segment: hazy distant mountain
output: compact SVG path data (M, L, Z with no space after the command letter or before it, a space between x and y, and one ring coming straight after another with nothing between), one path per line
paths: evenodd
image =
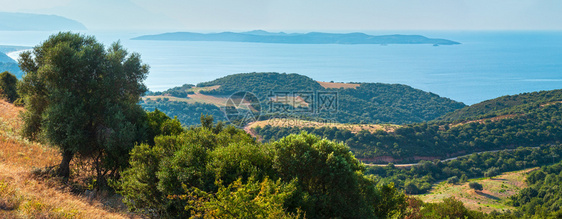
M15 75L16 75L17 78L21 78L23 74L23 73L20 69L17 62L8 56L1 52L0 53L0 73L7 71Z
M26 13L18 13L0 12L0 30L9 31L37 31L60 30L85 30L87 29L84 25L77 21L69 19L64 17L53 15L32 14Z
M155 35L146 35L133 38L133 40L156 40L179 41L218 41L241 42L274 43L299 44L388 44L421 44L448 45L461 44L457 42L445 39L435 39L429 38L419 35L387 35L375 36L362 33L347 33L343 34L331 33L312 32L303 34L299 33L288 34L283 32L273 33L261 30L255 30L253 31L237 33L233 32L211 33L207 34L188 32L182 32L166 33Z
M6 62L15 63L15 60L14 60L5 54L1 52L0 53L0 62Z
M21 78L24 74L19 67L17 61L16 61L4 53L28 49L30 49L30 47L17 46L12 46L0 45L0 73L7 71L15 75L17 76L15 77Z

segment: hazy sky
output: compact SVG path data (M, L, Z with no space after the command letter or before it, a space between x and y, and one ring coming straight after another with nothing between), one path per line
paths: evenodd
M18 0L0 0L1 11L14 12L24 12L61 15L81 22L91 30L149 30L251 30L255 29L274 30L417 30L421 29L434 30L562 30L562 1L558 0L158 0Z

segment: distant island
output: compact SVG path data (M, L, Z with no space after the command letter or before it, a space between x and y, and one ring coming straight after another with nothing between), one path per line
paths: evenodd
M384 35L376 36L363 33L323 33L319 32L301 33L286 33L282 32L274 33L261 30L253 30L255 31L241 32L238 33L234 32L208 33L180 32L166 33L154 35L145 35L133 38L131 40L149 40L172 41L214 41L237 42L272 43L295 44L379 44L383 45L394 44L431 44L435 46L442 45L455 45L461 43L445 39L428 38L420 35Z
M0 12L0 30L5 31L44 31L59 30L63 31L74 30L86 30L87 28L81 23L77 21L63 17L55 15L32 14L30 13L20 13Z

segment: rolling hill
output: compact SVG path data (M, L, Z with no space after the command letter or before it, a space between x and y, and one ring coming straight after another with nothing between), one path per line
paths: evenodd
M409 163L424 160L444 159L482 151L489 151L521 147L535 147L539 145L559 142L562 137L562 103L559 99L560 90L555 90L526 94L517 95L484 102L458 110L452 114L457 115L464 120L447 121L439 120L420 123L403 125L391 131L380 130L375 132L361 131L354 133L338 127L287 127L268 125L253 128L253 132L260 138L266 141L277 139L290 134L305 131L319 135L329 139L343 141L348 144L357 157L369 162L388 163ZM490 102L501 106L508 105L497 110L483 110Z
M219 109L221 97L224 104L230 95L240 91L247 91L256 95L262 104L261 119L267 119L277 117L296 117L307 120L328 120L339 123L360 124L380 123L407 124L429 121L465 106L464 104L427 92L404 85L376 83L341 83L319 82L305 76L297 74L265 73L244 73L231 75L211 81L198 84L197 86L189 85L173 88L166 91L149 94L151 101L160 98L161 102L150 102L150 108L148 106L145 97L144 107L150 109L157 108L171 116L183 117L185 113L193 114L193 111L169 113L167 105L176 104L180 102L196 102L215 105L215 110ZM332 95L334 102L329 109L323 108L322 95ZM193 119L181 121L187 125L193 125ZM222 112L212 111L207 113L218 115ZM196 111L197 116L206 112ZM284 109L283 113L278 109Z
M54 15L33 14L29 13L20 13L0 12L0 30L7 31L40 31L59 30L63 31L74 30L86 30L86 27L82 24L80 22L63 17Z
M543 91L538 92L524 93L517 95L508 95L485 101L463 108L447 114L439 118L438 120L445 121L461 121L482 119L496 117L504 115L517 114L524 113L538 106L557 103L558 102L562 102L562 89L557 90Z

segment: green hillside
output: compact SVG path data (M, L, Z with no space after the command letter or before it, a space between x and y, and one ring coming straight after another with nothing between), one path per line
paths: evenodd
M235 74L216 79L209 82L199 83L197 87L205 87L219 85L221 86L217 89L209 91L203 91L204 94L219 95L230 95L239 91L248 91L254 93L262 98L266 98L270 91L308 91L323 90L323 87L319 83L308 77L297 74L263 73L243 73L241 74Z
M547 93L558 93L558 90L545 93L536 99L528 98L528 104L510 108L502 112L511 114L508 116L452 123L443 121L422 123L406 125L389 132L380 130L372 133L368 131L361 131L356 133L332 127L313 128L284 127L266 126L253 129L260 137L266 141L280 138L288 134L306 131L331 139L346 142L351 148L355 155L371 162L398 162L405 163L423 160L442 159L477 152L520 147L518 146L531 147L541 144L554 142L562 140L562 103L554 101L554 96ZM480 118L480 115L475 114L475 118Z
M376 83L338 83L318 82L306 76L296 74L274 73L244 73L231 75L208 82L201 83L196 86L189 85L173 88L157 94L184 98L189 98L189 94L199 93L211 97L227 98L231 94L241 91L248 91L254 93L260 100L262 107L262 119L280 115L271 107L272 99L279 92L289 92L289 96L294 95L295 99L289 101L296 100L301 97L299 92L309 92L313 96L307 104L311 104L309 109L317 110L320 103L321 93L325 92L337 95L334 111L318 111L295 112L302 109L294 105L284 105L291 110L282 114L283 117L296 117L313 120L319 118L331 120L340 123L362 124L377 123L408 124L429 121L466 106L464 104L427 92L404 85ZM182 117L181 113L176 115L168 113L165 106L152 105L151 107L156 107L172 116ZM189 121L181 121L189 124Z
M523 113L539 105L554 103L562 101L562 89L554 90L537 92L525 93L517 95L508 95L485 101L469 106L463 108L447 114L440 118L438 120L448 121L471 120L485 118L489 118L502 115Z
M562 162L548 166L543 166L541 169L531 172L526 179L526 182L531 186L520 191L518 194L511 197L512 202L515 207L519 207L521 211L528 215L537 215L545 218L550 214L556 212L558 217L562 216L562 187L560 186L562 181Z

